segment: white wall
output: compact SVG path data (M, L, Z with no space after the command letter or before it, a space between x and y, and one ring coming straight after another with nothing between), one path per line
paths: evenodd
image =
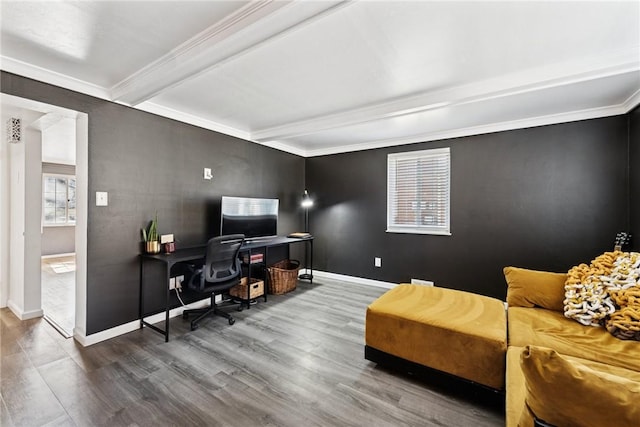
M76 122L75 118L63 117L59 117L58 121L49 126L42 129L43 137L43 144L42 161L57 164L76 165ZM55 116L54 114L49 116Z
M89 197L88 190L88 114L79 113L76 122L76 185L76 204L77 208L76 215L76 238L75 242L76 252L76 292L75 299L76 303L74 337L82 343L86 340L86 330L87 280L87 248L88 210Z
M24 232L25 218L24 211L25 207L26 173L26 152L25 137L20 144L11 144L7 142L6 124L11 116L22 119L23 136L27 124L31 123L41 117L42 113L5 103L7 96L2 94L2 114L0 114L0 126L2 130L0 142L0 307L8 306L10 299L12 278L16 279L13 284L14 296L14 305L19 311L23 311L24 297L22 283L24 283L24 269L20 266L24 261ZM15 222L15 227L11 226L12 217ZM11 241L14 241L15 245L11 247Z
M8 274L7 281L9 285L8 294L9 298L7 303L14 313L22 311L24 304L24 294L22 290L24 281L24 226L25 222L24 213L25 200L24 196L25 184L25 143L8 145L9 169L10 176L9 187L9 212L8 223L10 224L8 245ZM8 144L5 139L4 143Z
M23 118L22 142L18 144L11 144L9 148L10 170L10 212L9 216L10 226L9 259L9 292L7 305L19 319L27 319L42 316L41 299L41 269L40 265L41 243L41 213L42 151L41 132L28 126L34 120Z
M41 300L41 276L42 202L42 134L39 130L26 129L26 151L25 161L26 165L25 184L25 217L24 292L25 296L23 318L31 318L43 315Z

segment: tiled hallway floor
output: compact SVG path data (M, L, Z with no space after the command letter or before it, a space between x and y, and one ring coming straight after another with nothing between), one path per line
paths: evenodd
M66 337L70 337L73 335L75 308L75 255L52 258L43 258L41 263L42 273L42 305L46 321L48 321Z

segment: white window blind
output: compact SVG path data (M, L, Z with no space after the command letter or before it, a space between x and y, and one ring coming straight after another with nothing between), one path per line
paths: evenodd
M429 234L450 235L450 151L448 147L444 148L392 154L388 154L387 205L387 232Z

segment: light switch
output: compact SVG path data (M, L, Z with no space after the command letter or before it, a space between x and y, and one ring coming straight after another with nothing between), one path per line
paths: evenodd
M204 168L204 179L207 180L211 180L212 178L212 172L211 168Z
M96 206L108 206L108 192L98 192L100 191L96 192Z

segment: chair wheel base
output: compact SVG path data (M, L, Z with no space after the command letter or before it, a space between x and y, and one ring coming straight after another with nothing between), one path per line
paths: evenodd
M228 321L229 325L233 325L235 323L235 319L231 318L229 318Z

